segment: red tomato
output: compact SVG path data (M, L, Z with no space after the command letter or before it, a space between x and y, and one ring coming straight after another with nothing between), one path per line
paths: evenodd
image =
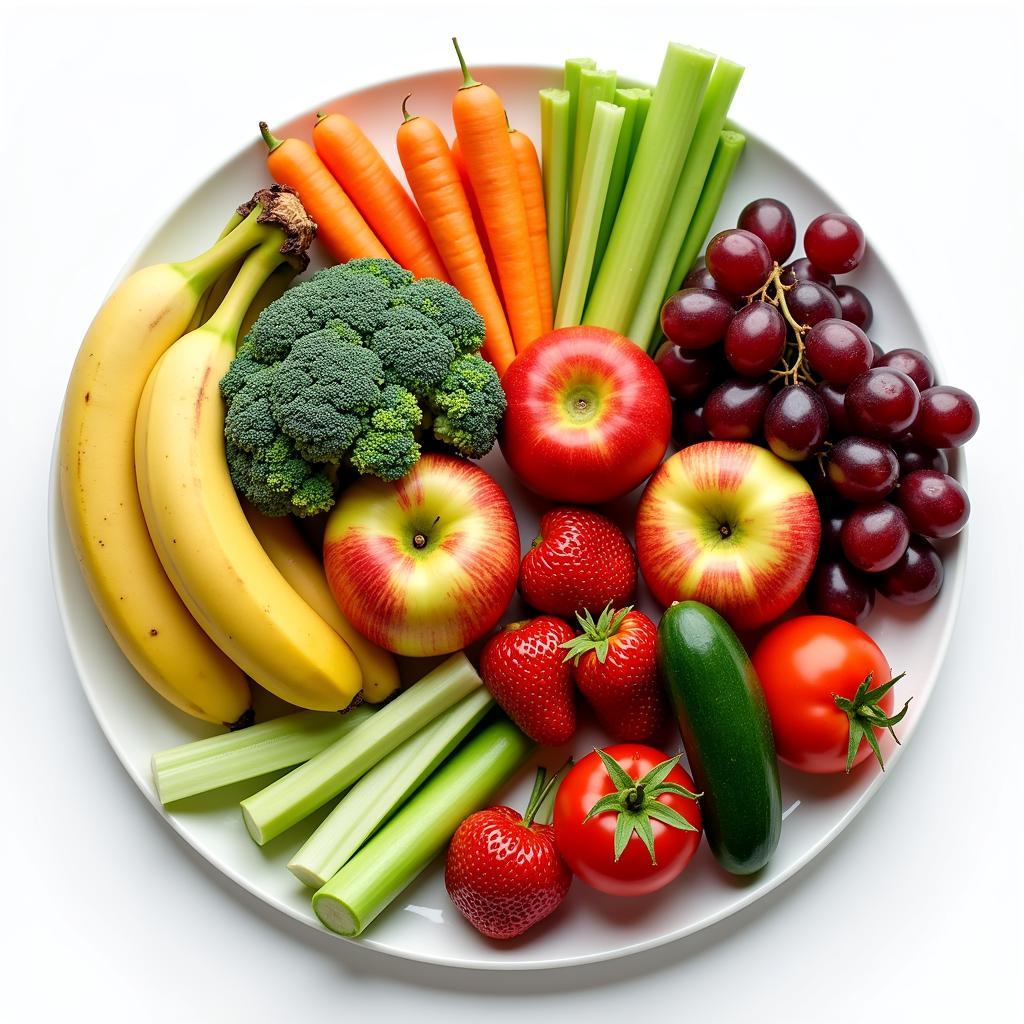
M665 381L653 360L637 344L614 332L599 327L575 327L556 330L535 341L518 355L501 379L509 403L500 434L500 447L509 466L529 488L552 500L591 504L612 500L634 489L656 469L667 449L671 427L671 402Z
M766 634L751 656L767 702L779 759L800 770L813 773L843 772L847 767L851 722L849 715L836 703L836 696L851 701L869 673L872 677L870 688L880 687L891 679L891 668L879 647L866 633L851 623L830 616L812 615L786 620ZM892 715L893 697L891 689L873 704L886 719ZM863 735L852 764L859 764L873 752ZM873 728L877 737L885 731L861 717L865 728Z
M682 816L693 830L686 830L650 817L655 863L640 835L633 830L620 857L615 860L615 838L619 814L614 810L602 811L588 821L584 820L598 801L619 791L598 752L594 751L575 764L559 786L554 809L555 841L560 853L575 875L590 886L609 894L633 896L654 892L675 879L688 864L699 844L702 830L701 815L697 801L675 793L659 793L651 802L663 805ZM655 748L637 744L618 744L603 749L625 772L631 781L638 781L668 758ZM694 784L686 772L676 764L663 780L694 793Z

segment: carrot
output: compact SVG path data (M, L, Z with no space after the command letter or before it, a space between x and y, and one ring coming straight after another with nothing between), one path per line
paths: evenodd
M516 354L501 301L488 268L483 248L473 221L471 207L449 147L438 125L427 118L409 114L406 107L408 95L402 105L403 121L397 132L397 150L413 194L454 285L473 305L484 319L486 327L483 355L493 363L499 374L503 374Z
M451 147L451 154L470 208L476 232L484 253L488 270L495 288L502 301L500 281L478 203L469 178L458 137L456 136Z
M318 154L338 182L352 199L360 212L394 259L418 277L429 277L447 280L444 265L420 213L405 189L369 139L354 121L339 112L326 115L319 114L313 130L313 142Z
M471 185L479 206L487 237L490 244L516 350L520 352L544 333L541 306L533 264L525 206L501 100L493 89L477 82L470 76L457 42L453 39L465 81L454 97L452 107L453 119Z
M534 144L525 133L509 127L509 136L512 143L520 185L524 200L535 275L540 303L543 333L552 329L553 314L551 280L544 196L540 164Z
M339 263L362 257L388 258L388 253L310 145L302 140L292 138L281 140L271 134L265 122L260 122L260 131L268 147L267 166L275 181L295 188L304 206L316 223L318 237Z

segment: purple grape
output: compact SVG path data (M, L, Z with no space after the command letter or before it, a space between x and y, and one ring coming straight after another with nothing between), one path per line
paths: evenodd
M825 406L815 391L803 383L785 387L773 397L766 410L764 418L764 433L769 447L779 457L791 462L803 461L819 448L827 435L829 422Z
M866 295L859 289L850 285L843 284L832 287L839 301L842 311L842 318L857 325L863 330L868 331L873 321L873 308Z

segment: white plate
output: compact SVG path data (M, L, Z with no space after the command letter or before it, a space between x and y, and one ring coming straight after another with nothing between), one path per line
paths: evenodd
M385 953L428 962L476 968L544 968L595 961L635 953L697 931L755 901L798 870L824 848L866 804L886 776L870 761L846 778L816 778L783 770L784 824L780 846L765 871L750 880L736 880L717 869L705 843L681 880L653 897L629 901L605 897L576 882L561 910L520 940L502 945L482 938L454 910L444 891L440 866L435 864L373 924L360 943ZM108 635L81 579L64 526L54 473L50 499L50 535L55 586L70 648L88 699L103 730L126 769L156 809L211 864L257 896L295 918L318 928L306 889L284 868L288 858L312 827L307 822L261 849L248 840L236 802L259 786L248 784L192 801L187 808L166 812L157 801L149 769L152 752L217 731L174 710L140 681ZM947 581L938 598L922 610L901 609L880 599L868 626L896 671L908 669L908 678L897 687L897 703L913 693L912 709L902 728L903 747L888 750L889 774L918 724L933 687L950 637L963 579L965 544L961 539L943 548ZM233 207L267 181L263 143L258 139L199 184L165 219L123 268L120 277L151 263L188 257L210 244ZM403 96L412 91L411 109L450 126L450 100L459 78L452 70L418 75L372 87L310 110L275 132L308 136L316 109L342 110L354 117L400 172L393 142ZM772 195L788 202L801 226L821 211L841 209L828 194L776 151L748 132L748 144L718 216L718 227L733 225L740 208L753 197ZM874 337L885 349L908 345L930 351L897 283L873 250L851 278L868 293L875 309ZM521 66L475 69L478 78L499 89L514 124L539 141L537 88L560 83L559 71ZM530 545L541 505L514 480L496 451L483 462L505 488L517 509L524 549ZM525 771L505 797L522 806L533 772ZM628 523L637 494L615 504L614 513ZM574 746L581 753L601 737L586 729ZM556 754L549 754L547 764L561 763Z

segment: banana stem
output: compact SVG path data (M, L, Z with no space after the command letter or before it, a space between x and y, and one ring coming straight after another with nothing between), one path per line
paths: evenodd
M230 288L215 312L202 328L217 335L225 342L234 346L247 311L268 278L287 258L280 250L280 232L274 229L271 235L247 256Z
M240 223L221 237L216 243L203 253L191 259L174 264L199 293L205 292L225 270L268 237L272 231L280 240L280 232L272 225L258 223L260 210L258 206Z

